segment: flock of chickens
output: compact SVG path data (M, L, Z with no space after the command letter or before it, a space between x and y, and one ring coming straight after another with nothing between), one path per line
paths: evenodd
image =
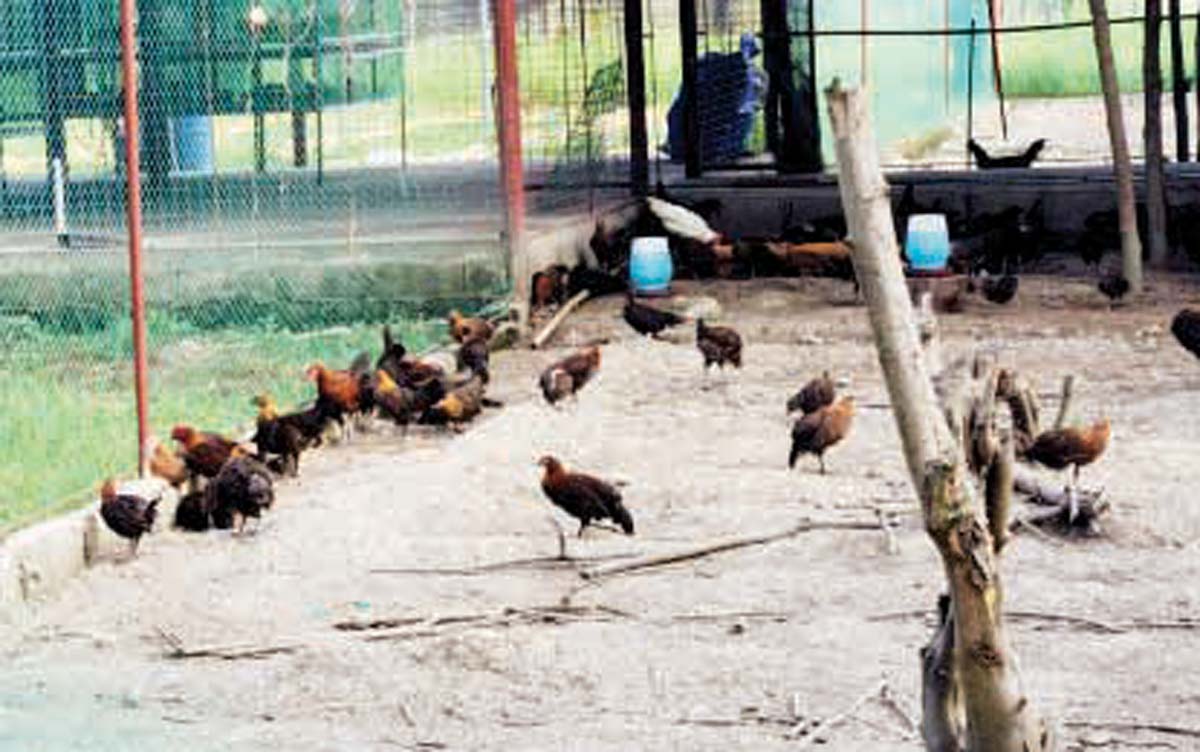
M317 397L311 408L282 415L270 395L262 394L252 400L258 410L254 449L219 434L177 424L171 432L174 450L151 439L147 452L147 470L176 488L189 487L176 509L175 526L188 531L234 528L241 535L249 518L257 518L274 503L274 476L298 474L301 453L319 445L333 423L347 438L355 419L372 414L390 419L405 431L411 422L460 428L487 407L501 406L484 395L489 379L490 341L494 332L490 322L450 313L449 331L458 344L456 373L448 374L440 366L411 357L386 325L383 330L383 353L371 368L369 355L363 352L347 370L331 370L318 362L308 368L305 376L316 384ZM805 385L785 403L789 414L796 414L787 466L792 469L803 455L814 455L825 474L825 453L849 435L855 413L854 397L837 395L836 385L827 371ZM556 457L541 457L541 488L552 503L580 521L579 536L594 522L612 520L626 535L634 534L634 520L615 485L590 475L567 470ZM1091 426L1055 429L1027 439L1018 449L1025 460L1057 470L1073 469L1076 481L1080 470L1104 454L1112 433L1107 417ZM140 538L151 530L156 518L158 499L120 491L110 477L101 487L100 516L112 531L131 542L131 554L135 556ZM538 378L545 400L552 405L577 396L602 365L600 346L590 346L546 367ZM742 366L743 339L732 327L710 325L698 317L695 322L696 342L705 369ZM629 292L621 315L631 328L642 335L657 338L664 330L684 324L685 317L638 302ZM1200 310L1184 309L1172 320L1171 331L1182 346L1200 358Z

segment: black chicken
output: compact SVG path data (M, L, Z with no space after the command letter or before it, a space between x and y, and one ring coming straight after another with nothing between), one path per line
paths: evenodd
M999 157L991 156L973 139L969 139L968 147L972 154L978 168L984 170L1006 168L1028 168L1038 158L1046 143L1044 139L1036 139L1022 154Z
M1106 296L1113 303L1119 302L1130 292L1130 284L1125 277L1117 273L1111 273L1102 278L1097 286L1100 292Z
M226 463L207 489L212 495L209 500L214 524L218 527L229 527L235 517L240 518L237 533L243 532L248 517L260 518L262 510L270 507L274 500L273 478L268 468L254 458L236 452Z
M106 525L117 535L131 541L131 555L136 555L140 538L151 530L157 514L157 505L161 499L146 499L133 493L118 493L114 479L108 478L101 487L101 497L100 514Z
M541 484L544 492L551 502L582 522L577 535L582 536L584 529L594 521L608 519L618 524L626 535L634 535L634 522L628 510L623 504L621 494L610 484L597 478L581 473L568 472L558 460L551 456L543 456L538 463L545 469Z
M176 507L174 522L174 526L179 529L194 532L202 532L207 530L212 526L211 511L208 502L210 494L205 491L195 491L181 497Z
M1172 320L1171 331L1178 342L1193 355L1200 358L1200 311L1185 308L1179 311Z
M251 401L259 410L256 422L256 433L251 441L256 445L258 457L265 461L268 455L277 455L281 460L281 474L294 476L298 475L299 461L300 454L317 440L305 434L303 413L292 416L279 416L273 399L268 394L260 394ZM316 428L318 437L321 428Z
M623 318L634 330L643 335L656 336L664 330L678 325L684 322L683 317L668 311L663 311L637 302L632 292L628 292L626 303L623 310Z
M1019 278L1011 273L1007 273L999 277L993 277L983 272L978 287L987 301L1000 305L1004 305L1012 301L1016 295L1019 285Z
M821 376L813 379L803 386L787 403L788 414L799 411L806 415L814 412L827 405L832 404L836 396L836 387L827 370Z

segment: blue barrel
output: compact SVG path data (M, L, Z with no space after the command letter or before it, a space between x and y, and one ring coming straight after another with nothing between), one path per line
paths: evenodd
M667 237L640 237L634 239L631 246L630 265L630 279L635 292L639 294L658 295L668 294L673 272L673 267Z
M208 175L214 172L214 152L212 118L207 115L189 115L172 118L173 154L174 167L177 172Z
M950 254L950 246L947 225L945 216L940 214L917 214L909 217L906 238L905 251L910 265L914 270L927 271L938 271L945 268Z

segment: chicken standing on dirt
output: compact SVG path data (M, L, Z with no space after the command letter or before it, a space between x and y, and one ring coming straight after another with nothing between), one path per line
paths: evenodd
M551 365L542 372L539 381L545 399L552 405L571 395L575 395L597 372L601 361L600 347L592 346Z
M1131 288L1130 284L1126 278L1120 274L1116 273L1112 273L1103 277L1097 285L1098 290L1109 299L1110 305L1118 303L1127 295Z
M350 431L345 418L355 416L363 409L362 398L362 379L360 374L347 370L329 370L319 361L306 368L306 377L317 384L318 396L316 402L316 407L320 414L326 418L337 422L343 429L344 436Z
M706 373L713 364L723 369L727 362L740 370L742 363L742 351L743 345L741 337L733 328L721 326L707 326L703 318L698 318L696 329L697 346L704 358L704 365Z
M431 382L436 381L443 390L434 399L440 399L444 394L445 373L441 367L435 364L422 362L408 357L406 348L403 343L393 338L390 327L384 326L382 334L384 349L376 364L376 371L384 370L393 381L402 388L421 389L437 389Z
M621 495L614 486L597 478L582 473L568 472L554 456L543 456L538 464L545 469L541 483L543 491L552 503L581 522L577 537L582 537L584 530L594 521L609 519L616 523L626 535L634 535L634 522L628 510L623 504Z
M395 424L405 430L412 421L444 396L444 392L440 381L430 381L423 390L399 386L385 370L379 369L374 375L372 383L376 405L380 412L393 420Z
M457 310L452 310L448 317L450 333L454 340L462 344L479 340L486 342L490 340L494 331L492 324L481 318L471 318L462 316Z
M789 468L794 468L797 461L803 454L815 454L820 462L820 471L822 475L827 474L823 456L827 450L841 441L848 435L855 412L854 397L846 396L833 403L803 416L795 422L792 431L792 444L788 461Z
M1195 356L1200 358L1200 311L1185 308L1178 312L1172 321L1171 332L1179 344Z
M100 516L108 527L117 535L130 541L131 545L131 556L136 556L138 545L142 536L151 531L157 512L157 505L160 499L146 499L133 493L118 493L114 479L110 478L104 481L101 488Z
M1087 428L1070 427L1042 432L1025 452L1025 458L1054 470L1073 468L1073 481L1078 482L1080 467L1093 463L1105 452L1111 437L1111 423L1108 418L1104 418Z
M832 404L836 396L836 387L827 370L821 376L813 379L803 386L787 403L787 410L789 414L799 411L806 415L814 412L825 406Z
M211 479L218 474L236 446L236 442L230 440L218 434L199 431L185 424L175 425L170 436L181 445L183 458L189 471L196 475Z
M310 441L295 421L283 421L278 414L274 400L270 395L262 394L255 397L252 402L258 409L255 434L252 441L257 447L258 459L266 462L267 454L278 455L282 460L284 474L294 476L298 475L300 453L309 447Z
M628 292L626 303L623 310L623 319L638 333L645 336L656 336L666 329L683 323L685 319L669 311L663 311L637 302L632 292Z
M448 393L435 404L429 407L421 416L419 423L431 425L448 425L452 427L460 427L478 415L484 406L497 406L501 404L487 399L484 395L484 383L478 375L471 378Z
M213 480L207 491L211 496L209 501L214 522L217 527L224 528L231 526L235 516L239 519L237 533L243 533L247 517L261 518L261 511L271 506L274 500L273 478L267 467L257 460L238 449Z

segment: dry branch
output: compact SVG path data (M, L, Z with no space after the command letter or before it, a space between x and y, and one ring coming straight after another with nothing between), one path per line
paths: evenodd
M279 654L289 654L297 651L297 646L280 645L248 646L215 646L199 648L187 648L179 637L159 627L155 627L157 632L168 647L163 656L170 659L216 658L222 660L259 659Z
M665 566L681 562L705 557L736 549L767 544L790 538L797 535L817 530L863 530L878 531L879 523L872 521L844 521L828 520L824 521L804 520L791 528L777 533L734 539L676 553L650 556L625 563L581 571L580 576L587 580L594 580L615 575Z
M1061 397L1054 425L1055 430L1062 429L1068 422L1073 401L1076 378L1073 374L1066 375L1063 381Z
M590 290L581 290L564 304L560 310L554 315L541 331L533 339L531 345L533 349L540 349L553 334L566 318L590 296Z
M786 738L794 739L799 738L799 742L795 748L799 749L810 746L819 740L827 742L826 732L854 716L866 703L875 698L881 697L888 685L885 679L862 695L846 710L828 718L819 720L810 725L807 721L803 721L786 734Z
M1082 720L1069 720L1064 722L1064 727L1073 728L1091 728L1118 731L1150 731L1167 735L1200 738L1200 727L1195 728L1178 726L1170 724L1151 722L1098 722Z

